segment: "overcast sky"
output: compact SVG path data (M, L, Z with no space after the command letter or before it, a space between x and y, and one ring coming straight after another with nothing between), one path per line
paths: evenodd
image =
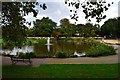
M37 0L37 1L42 3L46 3L47 7L47 9L45 10L43 10L37 7L35 8L40 10L38 16L37 14L37 18L32 17L33 14L32 13L25 17L27 20L27 21L31 21L31 22L36 20L34 19L42 19L44 17L48 17L53 20L53 21L57 23L58 26L60 24L59 21L64 18L68 18L72 24L73 23L76 21L70 19L70 14L69 10L70 10L68 6L64 4L64 0ZM103 20L98 24L102 25L104 22L105 21L109 19L110 18L118 17L118 10L119 8L120 9L119 7L118 9L118 2L120 1L120 0L106 0L107 4L108 3L114 2L114 4L112 4L108 11L104 12L106 13L103 13L107 15L106 19ZM77 24L84 24L86 23L86 19L84 18L85 16L84 12L83 14L81 7L78 13L79 17ZM93 21L91 23L95 24L96 23L95 20L91 20ZM81 2L85 0L80 0ZM33 26L32 24L31 27Z

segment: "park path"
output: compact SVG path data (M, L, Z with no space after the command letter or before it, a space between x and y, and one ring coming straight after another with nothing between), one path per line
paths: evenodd
M32 66L35 67L39 66L41 64L107 64L118 63L118 55L111 55L113 56L99 57L93 58L89 57L85 57L73 58L61 58L63 59L57 58L35 58L31 59L32 61ZM9 57L2 57L2 63L3 67L5 65L12 65L12 63ZM21 66L27 65L21 62L19 62L15 65L23 65Z

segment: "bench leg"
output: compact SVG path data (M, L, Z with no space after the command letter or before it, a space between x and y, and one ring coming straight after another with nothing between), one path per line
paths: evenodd
M12 61L12 65L14 65L19 61Z
M18 62L25 62L23 63L27 64L31 66L32 65L32 61L29 59L24 59L20 60L18 59L17 61L17 58L11 58L12 64L13 65L14 65Z

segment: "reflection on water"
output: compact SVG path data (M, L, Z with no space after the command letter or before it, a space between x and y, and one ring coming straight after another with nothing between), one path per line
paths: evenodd
M54 45L50 45L49 49L50 47L50 51L48 51L47 47L49 46L42 44L34 44L34 51L36 55L36 56L41 57L47 57L54 56L57 51L63 51L70 54L74 54L75 50L76 51L80 53L83 52L89 48L90 46L86 44L82 43L74 42L60 41L55 41L50 43Z
M17 52L24 52L22 53L30 52L34 52L34 50L33 46L24 46L20 48L16 47L15 46L12 50L10 49L0 49L0 53L4 53L12 55L16 55Z
M9 53L13 55L15 55L17 51L18 52L24 52L22 53L30 52L34 52L37 57L47 57L52 56L58 51L65 51L70 54L74 54L75 51L79 52L83 52L91 46L88 45L83 43L75 42L70 41L72 42L62 41L52 41L51 44L54 44L49 46L49 52L48 50L48 46L44 44L38 43L35 44L31 46L24 46L20 48L14 47L12 50L8 49L2 49L4 50L0 49L0 53L5 53L3 52L8 53Z

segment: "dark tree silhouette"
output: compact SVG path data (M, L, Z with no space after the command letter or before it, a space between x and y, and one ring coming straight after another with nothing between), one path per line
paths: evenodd
M108 38L120 38L120 29L118 23L120 23L120 20L119 19L120 17L117 17L118 18L113 18L109 19L106 21L104 23L101 27L101 34L102 36L106 36Z
M22 45L25 42L26 38L26 32L27 26L26 28L25 23L30 25L32 23L28 23L24 17L25 16L32 12L34 17L36 17L38 13L38 12L39 11L34 9L36 5L37 5L44 9L45 10L47 8L45 4L40 4L37 2L2 2L2 9L1 16L2 14L2 19L0 23L2 26L2 35L3 39L6 43L18 46Z
M95 21L99 23L101 20L106 18L106 15L103 14L104 12L108 10L108 9L111 5L112 4L113 4L113 2L111 3L106 3L105 0L85 0L84 2L80 3L80 0L72 0L74 1L70 0L65 0L65 5L66 3L69 7L73 7L74 8L69 11L74 13L72 14L74 15L70 15L71 19L75 19L73 20L78 21L79 16L78 15L78 11L81 5L83 9L83 11L85 14L85 19L89 19L87 20L90 21L92 20L89 18L94 18L97 20Z

